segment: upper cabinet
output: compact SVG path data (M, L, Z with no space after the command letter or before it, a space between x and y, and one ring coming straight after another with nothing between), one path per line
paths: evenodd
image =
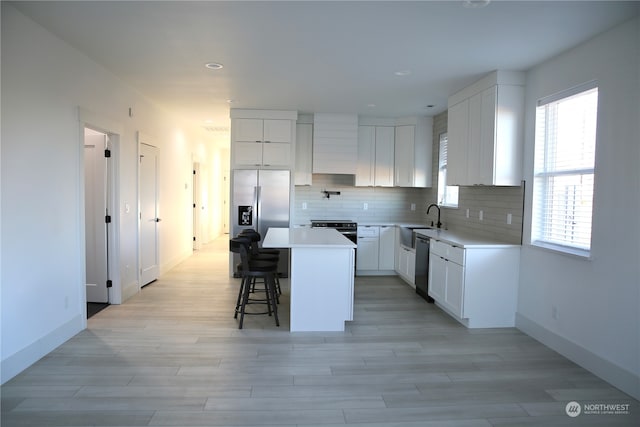
M303 123L299 120L296 126L296 146L295 169L295 185L312 185L312 152L313 124L309 123Z
M431 187L433 118L426 117L408 117L397 119L366 117L361 117L358 135L358 161L355 182L355 186L375 186L418 187L422 188Z
M277 168L292 169L295 156L295 122L298 112L286 111L254 110L243 110L231 109L232 124L231 145L231 158L232 168Z
M448 123L448 150L447 181L452 185L476 185L519 186L522 179L522 157L524 114L524 74L520 72L495 71L479 81L457 93L449 98Z
M395 139L393 126L359 126L358 131L358 160L355 181L355 186L385 186L390 187L394 185L394 149Z
M394 185L400 187L431 187L432 183L432 161L433 117L417 117L399 120L395 128L395 172Z
M336 174L356 174L356 167L358 159L358 116L354 114L340 114L314 113L313 134L313 173Z

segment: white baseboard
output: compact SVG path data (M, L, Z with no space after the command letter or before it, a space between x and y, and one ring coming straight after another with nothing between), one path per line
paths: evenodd
M123 286L122 293L122 302L124 302L135 295L140 291L140 287L138 281L133 282Z
M184 253L166 262L160 264L159 274L162 275L169 271L179 264L186 260L193 255L193 250Z
M523 332L547 346L616 387L635 398L640 400L640 376L605 359L588 350L552 332L526 317L516 312L516 327Z
M8 381L74 336L85 328L86 319L83 319L83 315L78 315L58 328L14 354L1 361L0 378L1 385Z

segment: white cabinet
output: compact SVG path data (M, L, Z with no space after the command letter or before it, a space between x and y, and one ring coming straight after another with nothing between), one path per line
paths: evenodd
M356 266L359 275L384 275L393 274L395 263L396 234L394 226L358 226L358 236Z
M354 114L341 114L315 113L313 120L313 173L336 174L355 174L358 157L358 116Z
M522 178L522 157L524 114L524 75L519 72L511 72L497 71L457 93L449 98L448 127L448 153L447 180L452 185L520 185Z
M404 246L400 245L398 255L398 263L396 271L402 278L411 284L415 286L415 265L416 259L415 250Z
M358 158L355 183L356 186L393 186L394 172L395 131L393 126L358 126Z
M293 167L292 163L295 155L295 121L298 112L284 111L250 110L232 110L231 112L232 123L231 142L231 163L233 169L242 168L284 168L289 169Z
M432 239L430 247L429 284L430 284L429 295L453 314L459 318L463 318L463 300L462 296L464 292L464 249L446 244Z
M379 227L375 226L358 226L357 237L357 247L356 270L378 270L379 260Z
M395 127L395 172L394 185L400 187L414 187L423 188L432 186L432 161L433 117L417 117L419 118L404 119L400 122L413 122L416 124L400 124Z
M441 308L469 328L511 327L515 325L515 318L519 269L519 247L514 245L483 245L476 247L463 248L432 238L430 248L429 273L429 294Z
M312 185L312 141L313 125L308 123L298 123L296 126L296 145L295 168L295 185Z
M379 248L378 269L381 270L393 271L395 266L396 231L395 233L396 226L379 226Z

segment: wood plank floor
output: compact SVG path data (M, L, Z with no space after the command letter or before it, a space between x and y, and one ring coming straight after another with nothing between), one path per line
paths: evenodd
M355 317L344 333L288 333L288 291L285 287L280 307L281 328L268 316L248 316L244 330L238 330L233 315L238 280L227 277L228 241L222 238L209 245L124 304L109 307L88 320L89 327L2 387L2 426L331 426L347 424L362 427L475 426L640 425L640 406L637 401L515 329L468 330L419 297L405 283L394 277L356 278ZM630 415L580 415L574 419L564 413L567 402L630 404Z

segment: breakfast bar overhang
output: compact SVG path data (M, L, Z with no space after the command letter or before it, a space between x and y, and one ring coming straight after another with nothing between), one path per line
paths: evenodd
M334 229L296 228L269 228L263 241L263 248L290 248L290 332L327 331L344 331L346 321L353 320L354 274L356 245Z

